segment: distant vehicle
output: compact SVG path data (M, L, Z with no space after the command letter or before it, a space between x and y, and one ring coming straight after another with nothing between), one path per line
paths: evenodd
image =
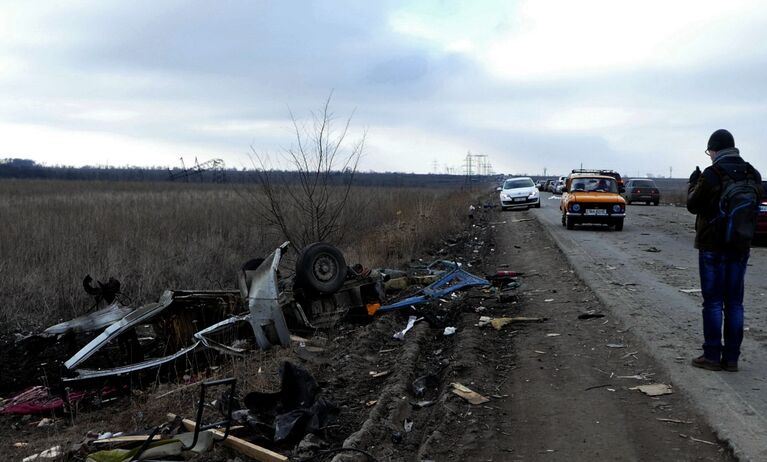
M516 177L505 180L499 195L502 210L506 210L515 207L533 207L540 208L540 196L532 179L528 177Z
M552 188L552 192L555 194L562 194L567 178L568 177L562 176L555 180L554 186Z
M644 202L647 204L659 205L660 199L660 193L655 183L652 179L631 179L626 182L623 196L626 200L627 204L631 204L633 202Z
M757 219L757 226L755 232L755 239L763 241L767 238L767 181L762 183L764 189L764 193L762 201L760 205L759 212Z
M593 174L609 176L615 179L618 189L618 193L623 193L625 189L624 182L620 174L614 170L602 169L573 169L571 173L574 174L578 173L585 174Z
M535 186L539 191L543 190L544 187L546 183L546 180L542 179L539 179L539 180L535 182Z
M548 180L547 179L544 185L544 191L553 192L553 187L555 183L555 180L551 179Z
M622 231L624 222L626 206L624 198L619 195L616 180L610 176L595 174L575 173L568 177L564 193L560 202L560 209L562 213L562 225L569 230L573 230L575 225L588 223L603 224L614 227L616 231Z

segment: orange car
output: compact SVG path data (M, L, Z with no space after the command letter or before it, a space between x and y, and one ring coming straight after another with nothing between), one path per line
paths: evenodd
M573 229L576 224L605 224L609 226L614 226L616 231L622 231L624 222L626 206L625 200L620 196L617 182L613 177L604 175L580 173L581 174L571 174L566 181L560 205L562 213L562 225L569 229Z

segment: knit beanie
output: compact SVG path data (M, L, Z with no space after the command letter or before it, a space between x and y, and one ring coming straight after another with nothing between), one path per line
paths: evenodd
M712 133L709 139L707 149L713 151L719 151L727 148L731 148L735 147L733 135L728 131L724 129L719 129Z

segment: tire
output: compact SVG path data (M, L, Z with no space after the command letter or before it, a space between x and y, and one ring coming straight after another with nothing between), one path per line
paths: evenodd
M571 230L573 230L575 225L574 221L571 217L567 216L566 215L565 220L566 229Z
M659 205L659 201L657 201L653 202L654 205L657 206Z
M326 243L318 242L305 247L301 252L296 262L296 269L295 284L299 287L316 291L320 293L331 294L337 292L341 287L346 279L347 267L343 254L335 247Z
M563 227L566 226L566 216L563 212L562 216L561 223Z
M621 219L615 223L614 228L615 226L615 231L622 231L623 229L624 221L625 220Z
M540 201L533 206L536 208L541 208L541 204Z

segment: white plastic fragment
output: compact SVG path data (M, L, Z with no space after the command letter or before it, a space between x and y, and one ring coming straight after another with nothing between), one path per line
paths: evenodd
M397 332L393 335L393 338L400 340L404 340L405 335L414 325L416 321L416 316L410 316L407 323L406 327L402 330Z

